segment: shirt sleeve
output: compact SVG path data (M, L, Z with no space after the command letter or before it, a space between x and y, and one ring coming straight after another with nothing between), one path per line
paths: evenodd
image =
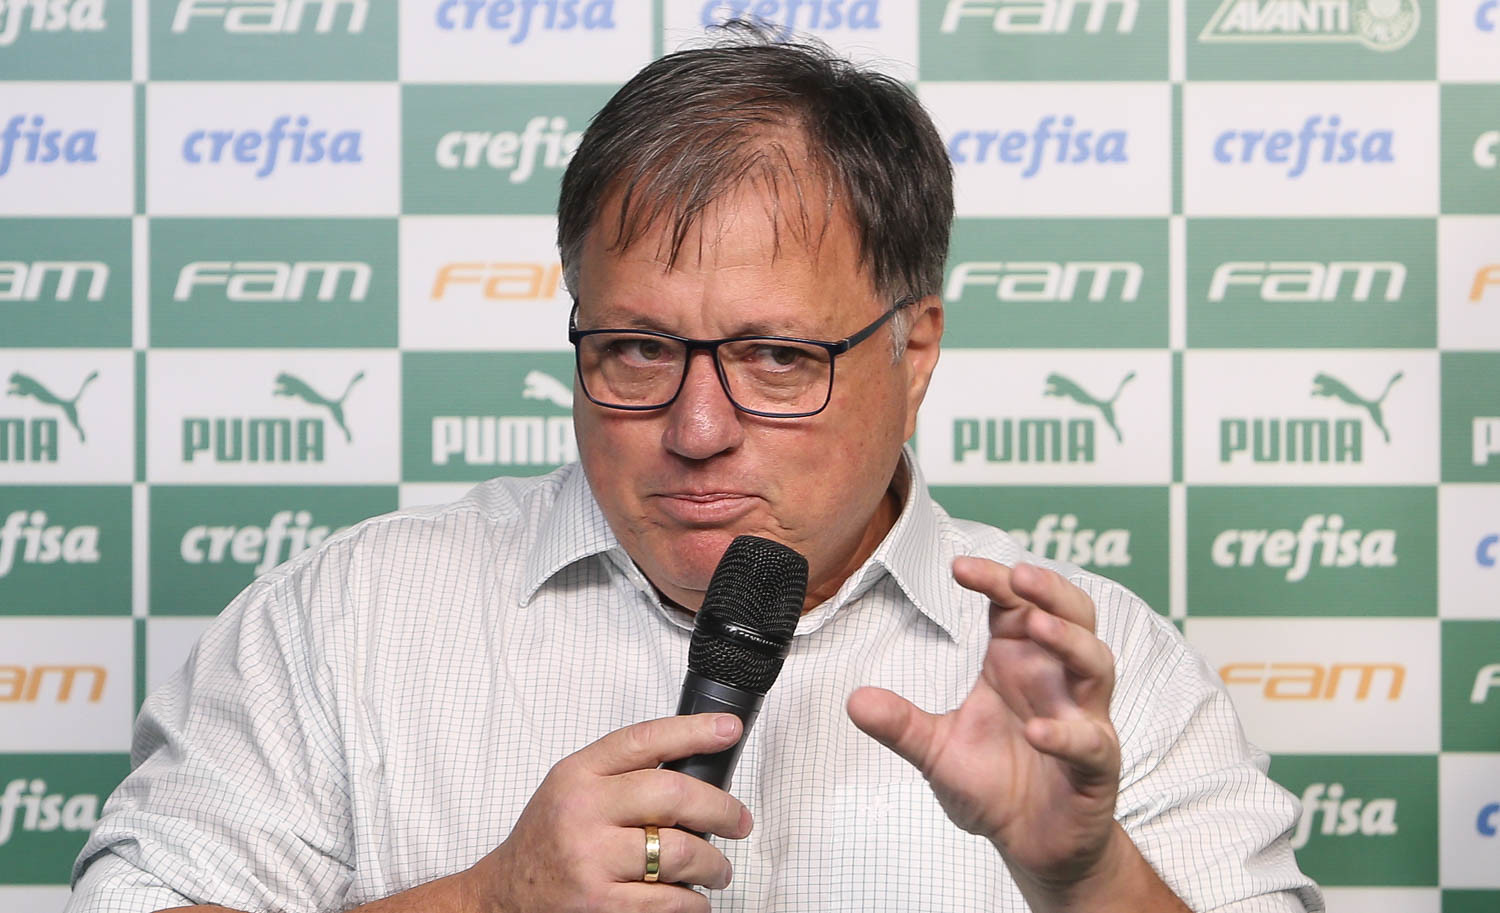
M349 796L332 677L307 605L314 597L303 575L281 571L254 584L233 601L202 638L184 667L146 701L135 726L131 771L109 799L73 870L74 890L65 913L140 913L189 904L212 903L255 913L315 913L342 908L352 865Z
M1322 913L1325 904L1316 884L1299 870L1289 840L1300 809L1295 798L1267 776L1269 756L1248 742L1224 686L1174 628L1129 591L1095 575L1083 574L1073 580L1093 597L1099 612L1099 633L1116 655L1117 682L1110 713L1122 748L1121 787L1116 808L1116 818L1163 880L1191 909L1203 913Z

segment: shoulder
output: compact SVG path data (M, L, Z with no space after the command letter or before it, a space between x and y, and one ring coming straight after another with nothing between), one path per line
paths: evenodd
M533 478L496 478L477 485L462 498L447 504L405 508L367 519L338 532L254 580L220 616L229 625L241 617L263 615L279 629L301 630L307 639L320 642L363 642L374 633L427 624L438 616L479 618L514 601L509 590L518 588L522 571L575 465Z
M475 560L498 562L526 554L573 465L543 476L528 478L500 477L478 484L460 499L445 504L405 508L369 518L340 531L270 571L257 581L258 585L274 587L296 579L371 562L380 562L390 569L411 572L433 569L431 562L438 561L450 567L456 562Z

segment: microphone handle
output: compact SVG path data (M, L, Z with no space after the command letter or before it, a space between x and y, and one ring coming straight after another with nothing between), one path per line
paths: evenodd
M727 789L751 726L758 715L765 695L726 685L700 675L689 670L684 680L677 713L683 715L707 712L732 712L742 720L742 734L735 744L721 751L708 754L697 754L663 763L662 768L680 772L723 789ZM704 835L695 831L688 831L700 837Z

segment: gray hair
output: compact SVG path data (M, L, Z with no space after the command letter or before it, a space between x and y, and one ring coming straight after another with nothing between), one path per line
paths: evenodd
M611 251L624 251L658 222L668 227L668 266L674 264L695 221L709 205L747 181L760 181L800 202L801 221L788 223L804 243L815 245L836 205L842 205L857 235L859 266L868 270L876 291L891 300L936 294L940 290L953 212L952 169L943 142L927 113L905 85L886 75L856 67L816 41L777 43L771 29L733 20L723 27L727 39L711 47L682 51L655 60L626 83L594 117L564 175L558 207L558 244L567 287L577 294L580 254L608 196L618 193L619 209ZM807 201L793 158L804 158L823 189L825 216L816 232L809 226ZM898 358L910 327L911 310L903 308L892 320Z

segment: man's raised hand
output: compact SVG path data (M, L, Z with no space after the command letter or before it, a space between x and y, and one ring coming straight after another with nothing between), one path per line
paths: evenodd
M929 714L889 690L865 687L850 695L847 711L857 726L921 770L949 817L963 829L993 842L1029 898L1037 891L1068 893L1068 887L1094 877L1115 858L1106 852L1123 834L1113 820L1121 764L1119 743L1108 714L1114 679L1113 654L1095 635L1094 605L1088 595L1052 571L1033 565L1009 567L986 559L963 557L953 563L956 582L989 597L990 640L974 688L959 707L944 714Z

